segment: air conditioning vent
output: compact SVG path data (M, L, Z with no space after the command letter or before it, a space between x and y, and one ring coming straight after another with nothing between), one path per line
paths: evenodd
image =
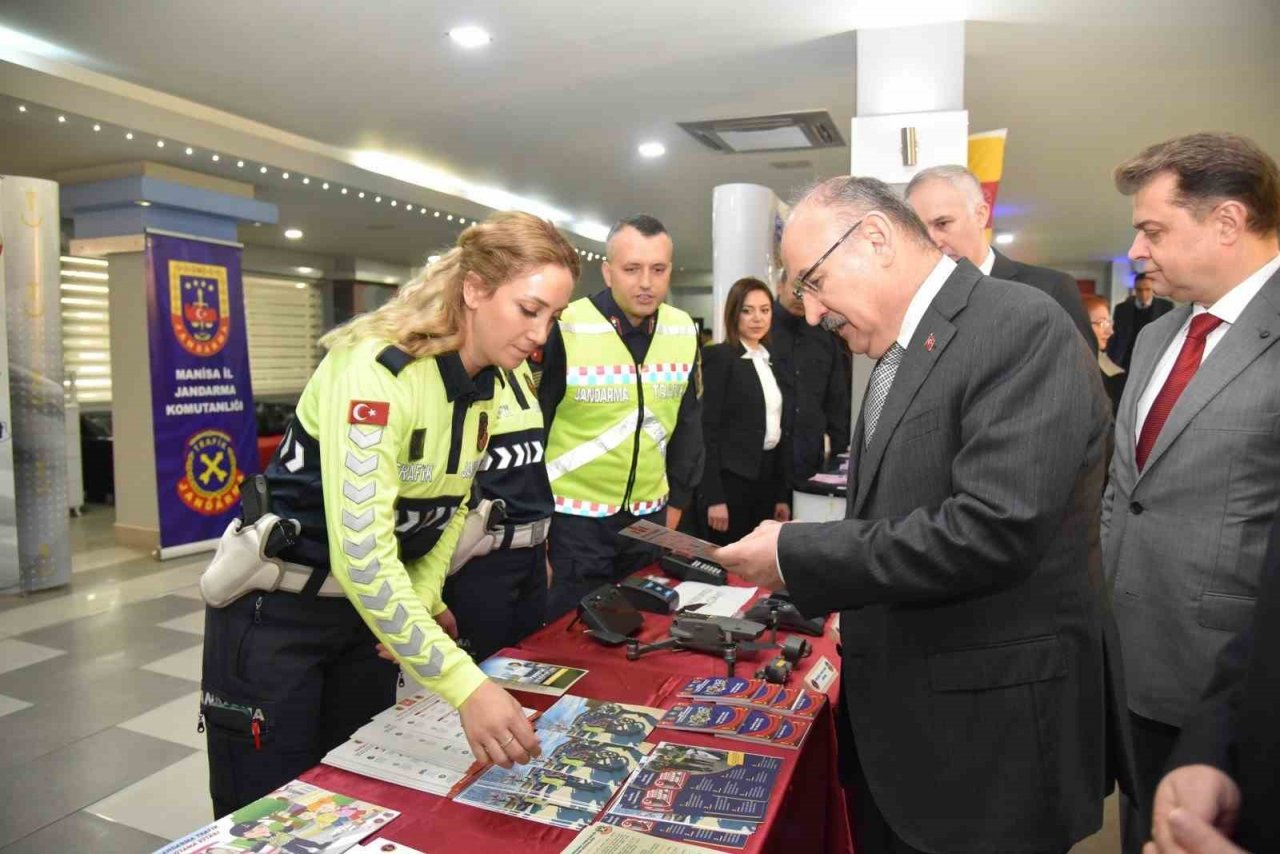
M678 125L705 146L720 153L745 153L806 150L833 147L844 147L845 143L827 111L809 111L796 113L695 122L683 122Z
M813 162L805 159L799 159L795 160L789 160L771 161L769 165L776 169L783 170L808 169L813 167Z

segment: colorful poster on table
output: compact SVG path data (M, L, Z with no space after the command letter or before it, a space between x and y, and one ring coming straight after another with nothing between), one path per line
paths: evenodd
M985 229L985 237L989 244L992 237L994 214L999 183L1002 177L1003 163L1008 129L1000 129L970 135L968 145L968 166L981 183L985 199L990 209Z
M246 475L257 471L256 426L250 377L239 247L168 235L147 234L147 275L153 417L161 549L218 538L239 509L240 485Z

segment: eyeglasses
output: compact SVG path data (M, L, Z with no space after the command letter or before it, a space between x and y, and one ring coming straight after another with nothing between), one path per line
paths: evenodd
M1105 318L1098 320L1092 320L1091 324L1095 326L1106 327L1110 327L1114 326L1113 320L1109 318Z
M809 279L813 274L853 233L861 224L864 220L860 219L856 222L809 268L797 276L793 291L794 297L798 300L802 299L805 291L815 293L819 292L819 287L811 283Z

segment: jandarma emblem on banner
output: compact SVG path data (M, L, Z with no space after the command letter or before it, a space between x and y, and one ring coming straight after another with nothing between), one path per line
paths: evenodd
M244 477L237 465L233 442L228 434L215 430L206 430L192 436L186 444L184 475L177 485L178 496L186 506L199 514L212 516L225 512L238 502L240 495L239 485Z
M185 350L193 355L207 357L219 353L227 342L231 321L229 302L227 270L224 266L169 260L170 317L174 335Z

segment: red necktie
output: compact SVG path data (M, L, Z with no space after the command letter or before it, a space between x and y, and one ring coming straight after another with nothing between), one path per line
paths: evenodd
M1186 338L1169 375L1156 397L1142 427L1136 451L1136 461L1139 472L1143 469L1160 433L1174 406L1200 365L1202 360L1207 336L1224 320L1205 312L1192 319Z

